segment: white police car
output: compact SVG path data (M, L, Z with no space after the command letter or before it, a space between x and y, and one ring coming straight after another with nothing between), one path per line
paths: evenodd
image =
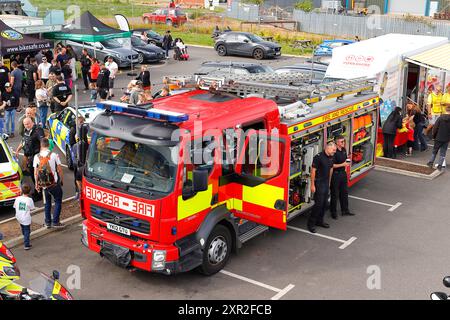
M21 169L19 165L18 159L15 158L14 154L6 142L8 137L5 133L0 136L0 206L11 206L14 202L16 197L20 196L21 192L20 186L23 175Z
M70 140L70 129L76 126L76 109L73 107L66 107L64 110L50 115L47 120L47 126L50 132L50 137L58 148L62 151L66 158L66 163L69 169L73 170L73 163L71 155ZM78 114L83 117L86 123L88 123L94 119L97 115L103 111L94 105L89 105L87 106L82 106L78 107Z

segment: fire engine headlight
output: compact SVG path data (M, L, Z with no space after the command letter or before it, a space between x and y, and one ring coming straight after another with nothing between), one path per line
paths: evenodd
M152 268L154 270L159 270L164 269L165 265L166 255L166 251L164 250L155 250L153 251Z

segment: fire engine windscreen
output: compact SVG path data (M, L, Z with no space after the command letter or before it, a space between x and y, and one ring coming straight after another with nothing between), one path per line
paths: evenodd
M119 138L106 136L99 134L94 134L90 147L87 163L86 173L87 177L101 180L120 188L121 187L153 191L163 193L169 193L173 190L177 165L173 160L178 153L178 146L157 146L127 141Z

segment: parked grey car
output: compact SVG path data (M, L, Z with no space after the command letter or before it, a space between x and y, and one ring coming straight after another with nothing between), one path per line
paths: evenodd
M138 54L135 50L131 50L123 47L123 45L118 40L114 39L104 41L91 43L89 42L67 41L67 45L71 45L78 57L81 55L83 47L87 49L90 56L95 57L100 61L106 62L108 56L112 56L115 62L118 64L119 68L123 68L131 66L131 58L134 65L138 63Z
M241 75L260 73L272 73L273 69L269 66L263 65L263 64L243 62L223 61L208 61L202 63L196 74L209 74L213 73L215 74L222 73L220 74Z
M278 43L267 41L256 35L246 32L226 32L217 37L215 44L215 49L220 56L230 55L249 56L259 60L266 58L273 58L281 55L281 47Z

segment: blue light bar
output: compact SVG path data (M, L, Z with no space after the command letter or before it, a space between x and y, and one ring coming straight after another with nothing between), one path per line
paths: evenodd
M102 109L108 111L124 113L143 117L151 119L161 120L174 123L187 121L189 118L188 114L181 113L158 109L152 108L153 104L136 105L131 105L124 103L112 101L106 101L102 102L97 102L96 104L97 108ZM145 107L149 108L151 109L145 109Z

